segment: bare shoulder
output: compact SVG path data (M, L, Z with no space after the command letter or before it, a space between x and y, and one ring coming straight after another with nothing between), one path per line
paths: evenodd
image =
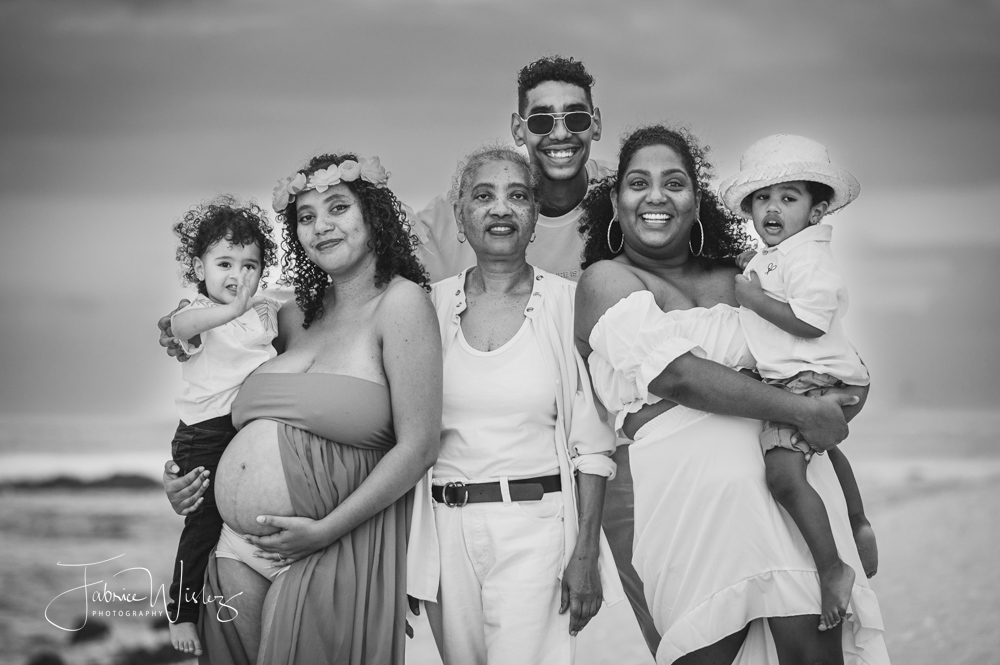
M636 291L643 290L647 287L637 274L626 264L611 260L604 260L593 264L586 269L581 276L577 288L577 306L597 306L602 312L618 301Z
M436 323L436 319L429 295L421 286L407 279L397 276L389 283L376 308L376 319L379 326L384 332L389 329L399 328L400 324L412 324L421 325L429 319Z
M637 291L647 290L647 286L629 266L620 262L609 260L595 263L588 267L581 276L576 290L575 325L575 337L578 350L584 358L589 356L590 350L588 339L595 325L607 310L624 298Z
M304 314L293 298L282 305L278 312L278 328L282 334L291 333L301 329L304 318Z

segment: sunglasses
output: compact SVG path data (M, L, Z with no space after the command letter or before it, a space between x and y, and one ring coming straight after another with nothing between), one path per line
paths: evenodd
M526 124L528 131L535 135L547 135L553 131L556 120L562 120L567 130L572 133L581 133L587 131L592 126L593 114L583 111L573 111L564 113L537 113L524 118L518 115Z

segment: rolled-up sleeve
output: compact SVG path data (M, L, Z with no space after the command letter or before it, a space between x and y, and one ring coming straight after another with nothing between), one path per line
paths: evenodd
M577 369L577 389L574 395L569 431L569 452L575 471L614 479L617 464L609 458L616 448L616 435L601 416L594 398L584 363L579 354L574 352Z

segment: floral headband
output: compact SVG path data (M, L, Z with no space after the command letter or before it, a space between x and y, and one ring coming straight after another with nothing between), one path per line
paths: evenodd
M360 162L353 160L346 160L339 165L332 165L325 169L319 169L308 177L302 172L297 172L291 176L281 179L273 191L272 208L277 213L282 213L300 192L314 189L321 193L341 182L352 182L360 178L378 187L385 186L389 175L381 165L377 156L370 159L361 158Z

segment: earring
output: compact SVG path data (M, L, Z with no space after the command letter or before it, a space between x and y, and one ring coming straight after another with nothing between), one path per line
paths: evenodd
M534 232L533 232L529 240L529 243L533 243L535 241L536 237L536 233Z
M613 248L611 241L611 229L613 225L618 219L616 214L609 223L607 233L607 243L610 251L614 254L621 252L624 244L624 236L622 232L622 237L621 242L618 249ZM621 229L621 225L619 221L619 225Z
M699 250L695 252L691 241L689 238L689 248L691 252L694 256L701 256L704 246L704 242L705 238L704 229L699 216L696 220L700 230L700 239Z
M459 231L457 235L458 242L461 243L465 243L466 241L466 236L464 232L465 231Z

